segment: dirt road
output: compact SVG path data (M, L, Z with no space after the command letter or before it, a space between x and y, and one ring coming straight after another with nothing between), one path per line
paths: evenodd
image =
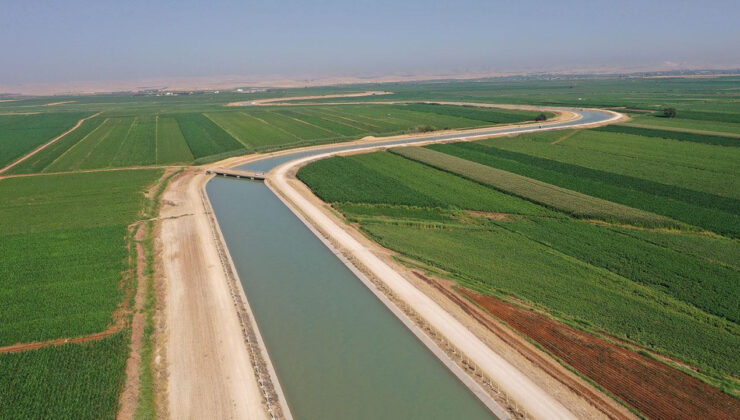
M38 147L31 152L21 158L10 164L1 169L0 170L0 175L33 156L39 152L53 144L62 138L78 128L87 120L95 117L101 114L99 111L98 113L82 119L77 122L73 127L56 137L52 139L46 143Z
M166 352L168 408L170 417L174 419L227 418L269 419L265 406L263 394L257 382L231 292L216 246L201 192L208 178L202 174L187 172L172 181L163 198L161 232L159 244L161 272L166 280L166 300L165 305L166 331L158 334L158 340L166 339Z
M366 91L366 92L325 95L303 96L294 97L276 98L260 99L228 103L227 106L264 105L287 101L296 101L317 99L338 98L358 97L393 94L392 92L380 91Z

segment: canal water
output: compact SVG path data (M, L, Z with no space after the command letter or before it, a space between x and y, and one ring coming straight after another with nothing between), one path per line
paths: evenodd
M294 417L302 419L491 419L490 412L381 302L263 183L222 178L209 181L207 191L267 348Z
M273 193L263 183L215 177L207 186L207 192L289 405L295 419L470 419L493 418L491 413ZM332 150L366 147L339 145L329 149L294 153L248 164L239 169L267 171L288 160ZM582 112L580 123L597 121L610 116L597 112ZM452 136L442 135L430 139L445 139ZM491 135L501 130L490 129ZM399 141L387 141L391 146Z

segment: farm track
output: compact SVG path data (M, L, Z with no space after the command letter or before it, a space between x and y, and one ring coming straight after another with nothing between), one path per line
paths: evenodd
M38 147L31 152L25 155L19 159L1 169L0 170L0 174L1 174L9 170L33 156L48 147L55 143L81 126L85 121L95 117L101 114L99 111L98 113L82 119L77 122L74 126L65 132L42 145Z
M42 172L26 174L19 174L0 176L0 180L4 179L17 178L43 176L47 176L71 174L84 173L110 172L117 171L141 170L150 169L183 169L193 167L188 165L149 165L147 166L134 166L111 168L90 169L84 170L67 171L57 172Z

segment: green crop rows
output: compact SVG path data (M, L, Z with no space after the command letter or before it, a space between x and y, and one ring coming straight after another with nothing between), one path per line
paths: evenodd
M609 125L597 129L597 131L628 134L650 137L654 137L701 143L734 147L740 147L740 138L685 132L670 130L666 130L646 128L621 125Z
M666 216L714 231L734 236L740 235L740 204L737 199L723 197L712 194L603 170L599 170L503 149L496 147L496 141L486 144L482 143L463 143L429 146L433 150L518 174L586 194ZM534 141L552 138L544 135L526 137Z
M0 180L0 196L4 197L0 209L0 272L3 287L0 293L0 346L23 342L45 340L62 337L70 337L102 331L112 322L112 314L124 295L120 286L124 270L128 267L126 246L127 226L138 218L144 199L142 192L160 176L160 170L122 171L14 178Z
M119 395L123 388L125 377L125 366L129 350L128 333L119 333L98 341L84 344L69 344L16 353L0 354L0 418L7 419L39 418L75 420L80 419L116 419L119 403Z
M409 147L392 150L397 154L426 164L445 171L461 175L472 180L569 214L581 218L591 218L650 226L674 226L675 222L664 217L555 186L516 174L434 151L429 149Z
M59 113L45 113L26 115L0 115L0 168L16 160L37 147L59 135L71 128L81 119L90 115L89 113L71 112L61 112Z

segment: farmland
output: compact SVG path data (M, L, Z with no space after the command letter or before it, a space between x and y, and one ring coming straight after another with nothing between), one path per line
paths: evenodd
M718 77L710 81L675 79L518 80L512 79L268 90L249 94L230 92L139 96L123 94L26 98L0 103L0 168L13 162L73 127L81 119L93 116L54 143L0 175L0 347L92 336L89 341L0 354L0 390L0 418L115 418L132 336L130 303L137 284L133 225L146 218L151 233L156 225L151 189L171 166L193 166L233 156L379 136L529 122L540 112L469 106L435 105L431 101L610 107L629 114L633 120L599 129L558 131L331 158L305 165L297 175L320 197L371 238L413 266L452 280L465 296L634 409L648 416L685 409L699 417L735 407L740 373L740 307L740 201L737 166L740 160L737 77ZM226 103L266 98L355 92L386 89L391 95L303 101L287 105L225 107ZM658 374L637 392L614 380L613 370L621 376ZM698 402L674 407L652 404L651 393ZM157 412L150 367L143 398L152 414ZM659 117L664 106L676 107L677 118ZM151 300L147 335L154 331ZM594 362L595 354L608 355L605 362ZM150 341L146 361L154 359ZM146 270L153 270L152 254Z
M130 330L125 328L129 315L121 311L128 303L137 279L133 277L129 246L132 239L129 226L141 217L145 190L156 182L162 170L148 170L69 174L0 179L0 247L1 307L0 347L51 340L82 337L103 332L103 338L85 343L50 346L18 352L0 353L0 387L5 390L0 397L0 418L38 417L69 418L115 418L118 407L118 398L124 382L124 366L129 353Z
M375 241L439 275L454 279L459 285L483 295L547 312L548 316L589 335L606 333L614 339L672 357L698 368L712 384L721 383L729 388L740 372L740 361L733 352L740 345L739 308L740 272L735 261L739 251L737 240L719 236L727 232L733 237L738 225L735 198L716 194L716 181L692 189L637 176L647 173L635 163L626 175L618 152L641 147L648 163L659 160L672 165L692 166L724 173L725 182L733 183L730 159L722 156L723 146L671 140L655 147L653 137L589 130L582 132L554 132L465 143L398 148L385 152L329 158L308 164L298 172L298 178ZM598 368L571 363L578 371L618 393L622 400L649 413L649 397L609 385L608 363ZM549 148L565 147L573 139L575 155L581 150L607 150L597 168L577 164L596 160L558 160L539 157ZM701 218L687 217L691 211L726 217L715 224L717 234L702 233ZM676 380L697 381L667 365L657 363ZM684 213L664 211L676 203L685 203ZM734 406L732 397L718 393L726 408ZM554 354L570 354L569 348L549 348ZM699 149L692 156L681 153L691 147ZM716 158L715 168L708 163Z
M120 285L124 279L122 273L128 268L126 244L129 224L137 220L143 201L143 190L161 175L160 170L76 174L8 179L0 181L0 194L7 199L0 208L0 223L2 258L0 265L3 281L0 303L3 307L0 331L0 346L88 334L103 330L113 321L112 316L126 292Z
M61 172L107 168L198 163L241 154L314 144L344 141L368 135L382 136L409 132L456 128L470 128L502 123L520 122L533 119L538 113L528 111L419 104L386 105L299 107L279 107L230 111L218 109L208 112L162 113L140 112L131 114L123 112L108 112L91 119L47 148L11 169L10 173ZM14 116L0 116L0 133L8 136L17 135L16 125L25 127L21 134L27 141L23 143L15 141L10 137L6 140L0 139L0 144L9 143L0 150L0 163L10 161L67 129L87 114L76 112Z
M125 333L119 333L89 344L70 344L16 353L0 353L0 387L3 391L0 395L0 418L38 418L75 419L87 418L106 419L115 419L118 408L118 399L124 383L124 367L128 355L129 339Z
M81 119L91 115L87 113L73 112L61 112L59 113L44 113L24 115L0 115L0 168L10 163L39 146L51 140L71 128Z
M609 169L613 166L604 161L599 163L605 170L590 168L582 164L574 164L500 148L498 142L481 142L472 144L460 144L431 146L430 149L539 180L547 183L665 216L710 230L736 237L740 224L737 213L738 200L688 188L682 185L675 186L630 175L623 175ZM542 144L542 140L550 140L551 136L537 135L527 135L519 138L520 142L519 147L528 142ZM632 160L624 160L612 155L612 160L617 160L621 163L635 165ZM728 184L716 175L712 182ZM558 147L545 142L542 149ZM579 136L587 133L569 133L563 136ZM590 138L600 139L602 135L597 133ZM626 166L620 165L617 170L623 170ZM641 168L642 173L648 168ZM734 181L730 178L729 183Z
M543 183L536 180L466 160L447 155L423 148L411 148L399 148L393 152L439 169L461 175L472 180L566 213L581 218L591 218L650 226L662 226L666 227L675 226L672 221L654 214L643 212L635 209Z

